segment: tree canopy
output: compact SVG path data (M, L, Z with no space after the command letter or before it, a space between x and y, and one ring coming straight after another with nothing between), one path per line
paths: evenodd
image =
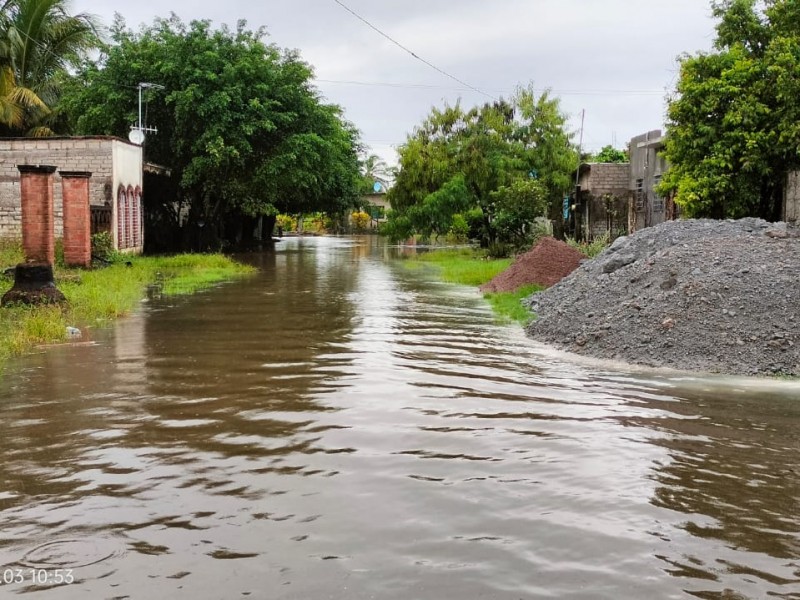
M714 14L719 19L714 51L683 57L677 91L668 104L668 132L665 154L672 167L662 180L660 192L674 194L676 201L689 216L714 218L756 216L772 220L780 218L783 182L787 171L800 166L800 105L797 100L800 89L800 8L795 0L722 0L713 3Z
M112 29L113 42L97 61L88 62L66 91L64 103L74 133L126 136L137 117L137 86L142 82L159 84L164 89L145 89L145 125L159 130L146 136L145 149L146 159L170 168L179 190L179 200L189 206L189 221L215 223L286 212L342 211L356 202L359 182L357 130L343 119L340 108L323 103L311 83L312 69L295 53L263 42L264 30L250 31L241 20L234 31L225 26L214 30L208 21L193 21L187 25L174 15L133 32L119 19Z
M595 154L590 155L587 162L606 163L627 163L630 159L627 151L615 148L613 145L605 145L600 151Z
M521 88L510 101L503 100L466 110L458 103L435 109L399 149L399 171L389 197L393 209L386 229L389 235L399 240L416 232L426 237L443 235L465 218L471 222L473 235L477 235L485 246L497 243L516 245L524 244L525 232L536 217L557 212L564 194L572 184L572 175L577 165L577 151L566 128L566 118L560 109L559 101L546 93L538 96L531 89Z

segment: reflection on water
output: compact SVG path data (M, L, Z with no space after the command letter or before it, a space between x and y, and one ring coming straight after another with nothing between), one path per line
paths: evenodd
M253 258L261 274L189 298L159 300L98 336L96 345L61 348L21 360L5 376L0 393L0 570L73 568L72 584L0 583L0 597L97 598L440 598L800 598L800 391L790 383L742 389L737 383L620 373L573 364L535 347L516 328L499 326L474 291L440 284L423 271L406 269L379 240L287 239L277 250Z

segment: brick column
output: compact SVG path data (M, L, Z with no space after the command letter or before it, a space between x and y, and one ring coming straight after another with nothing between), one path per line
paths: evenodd
M89 191L91 172L58 171L62 179L63 215L63 235L64 261L69 266L76 266L87 267L91 266L91 219Z
M32 165L18 165L18 169L21 175L20 187L21 191L21 209L23 246L26 262L31 263L46 263L52 265L55 259L53 177L56 167L45 165L36 166Z

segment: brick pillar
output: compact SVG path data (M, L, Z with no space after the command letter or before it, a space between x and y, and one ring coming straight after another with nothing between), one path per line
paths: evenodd
M23 247L26 263L46 263L52 265L55 260L54 219L53 177L56 167L44 165L37 166L31 165L17 165L21 176L20 185Z
M58 171L62 178L63 204L63 235L64 261L69 266L76 266L87 267L91 266L91 216L89 192L91 172Z

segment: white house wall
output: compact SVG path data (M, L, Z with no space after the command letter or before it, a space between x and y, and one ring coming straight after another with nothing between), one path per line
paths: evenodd
M138 190L140 195L143 190L143 161L142 147L115 138L113 145L113 182L114 204L112 234L117 248L132 252L140 252L143 247L143 234L140 235L139 241L134 247L124 248L124 243L119 238L119 206L116 200L119 196L119 190L123 188L127 190ZM143 212L140 208L137 215L139 231L143 233Z

